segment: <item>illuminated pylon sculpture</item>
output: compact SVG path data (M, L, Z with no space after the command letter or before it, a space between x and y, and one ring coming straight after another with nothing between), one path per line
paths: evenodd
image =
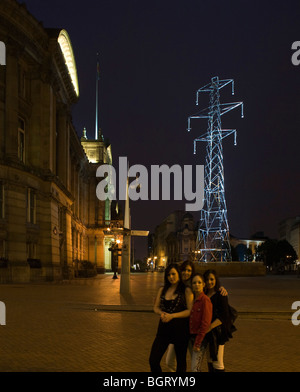
M236 130L232 129L221 129L221 116L239 106L241 107L243 118L243 103L241 102L220 104L220 95L219 91L228 84L232 84L232 94L234 94L234 81L231 79L221 80L217 77L213 77L210 83L199 89L196 94L196 105L198 105L199 97L199 93L204 92L208 92L210 96L210 106L196 114L188 117L188 131L191 131L191 119L208 118L208 128L207 133L199 137L194 140L194 154L196 154L196 143L200 141L206 142L205 176L204 183L204 201L203 208L200 212L200 219L196 246L196 250L199 257L198 261L231 261L231 251L229 237L229 229L225 196L224 179L223 154L223 149L222 140L226 137L234 133L234 143L236 146Z

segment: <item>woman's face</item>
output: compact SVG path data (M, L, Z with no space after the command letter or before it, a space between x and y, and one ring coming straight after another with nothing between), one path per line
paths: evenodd
M184 281L188 280L191 277L192 273L192 267L189 265L187 265L181 272L183 282Z
M199 294L203 291L205 284L203 280L200 276L196 275L192 280L192 289L194 293Z
M170 283L172 284L176 284L179 280L179 275L176 269L175 268L171 268L167 276Z
M214 288L216 284L216 279L215 277L211 272L208 276L208 277L205 283L206 283L207 290L208 289L212 289Z

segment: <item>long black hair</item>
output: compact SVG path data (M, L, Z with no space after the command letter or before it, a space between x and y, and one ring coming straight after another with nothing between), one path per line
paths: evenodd
M171 284L169 281L168 276L170 272L171 269L175 269L176 270L178 274L179 280L175 293L180 292L185 292L185 288L186 288L181 278L180 268L179 268L178 264L172 263L174 264L170 264L166 267L164 277L164 286L162 292L163 295L168 289L171 285Z
M190 266L192 270L191 278L195 275L196 269L195 271L195 266L194 262L190 261L191 260L188 260L184 261L181 265L180 269L181 271L185 270L186 266Z
M207 281L210 274L214 275L216 281L214 289L216 291L218 291L221 285L220 282L218 275L215 269L209 269L205 271L203 275L205 283L206 284ZM207 290L207 285L205 285L205 290L206 292Z

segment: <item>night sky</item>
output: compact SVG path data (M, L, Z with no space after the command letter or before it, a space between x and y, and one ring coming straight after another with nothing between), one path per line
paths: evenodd
M300 4L297 0L280 2L266 1L143 0L88 0L84 1L58 0L26 0L27 9L46 27L66 29L70 36L75 55L79 80L80 99L73 109L73 122L80 137L83 127L87 128L87 136L93 140L95 131L95 102L96 52L100 54L100 74L99 98L100 126L104 136L112 144L113 164L117 170L119 156L127 156L130 165L141 164L149 169L152 164L202 165L205 161L205 144L197 144L197 155L193 155L193 140L207 131L207 120L193 120L191 133L187 132L187 117L209 106L209 94L200 94L199 107L195 105L196 91L217 75L221 79L235 79L235 95L231 96L231 87L221 89L221 103L244 101L244 119L239 108L222 117L222 128L238 130L237 147L233 146L233 135L224 140L225 187L230 231L233 236L246 238L260 230L267 236L277 238L280 220L300 214L299 202L300 88L300 66L294 66L291 61L293 42L300 40ZM131 201L132 229L151 230L175 209L184 209L185 201ZM146 239L135 240L138 257L146 256Z

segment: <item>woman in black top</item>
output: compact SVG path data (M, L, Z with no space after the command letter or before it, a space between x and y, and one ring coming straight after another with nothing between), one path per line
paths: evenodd
M188 261L184 261L179 267L180 269L181 277L182 281L187 288L188 286L191 290L192 288L192 279L195 273L195 265L192 261L186 260ZM173 344L170 344L167 350L166 359L166 364L170 372L175 372L177 367L176 362L176 356ZM192 354L191 350L190 351Z
M228 300L228 296L222 296L219 291L220 283L217 274L215 270L208 270L204 272L205 288L205 292L212 302L213 308L213 313L211 325L206 335L206 339L208 340L209 347L209 351L211 362L209 362L209 371L225 371L223 359L224 351L224 344L232 337L232 333L235 328L232 324L229 312Z
M160 316L160 319L156 336L152 346L149 360L150 366L152 372L162 372L160 362L169 344L174 344L177 364L177 372L186 372L186 355L189 336L189 317L193 301L193 295L191 289L185 286L182 281L180 276L180 272L176 264L171 264L165 269L164 286L159 289L154 306L154 312Z

